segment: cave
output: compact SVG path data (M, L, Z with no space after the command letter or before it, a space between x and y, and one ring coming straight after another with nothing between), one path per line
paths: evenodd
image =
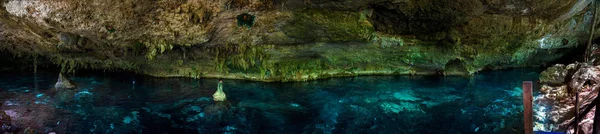
M458 59L455 59L447 62L444 68L444 75L469 75L469 71L467 69L464 64L465 64L462 60Z
M361 133L522 133L526 131L551 132L592 132L593 118L591 114L600 81L599 50L598 22L594 14L598 5L590 0L525 1L521 0L404 0L400 1L380 0L227 0L223 1L205 0L146 1L142 0L38 1L0 0L0 117L0 133ZM523 92L529 89L525 83L531 83L533 102L530 110L523 101ZM533 127L525 125L526 111L532 110ZM582 111L577 117L574 111Z

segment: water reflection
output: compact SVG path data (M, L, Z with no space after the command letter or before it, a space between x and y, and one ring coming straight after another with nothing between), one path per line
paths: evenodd
M2 103L0 109L11 117L10 125L17 127L22 131L26 128L42 133L54 132L63 133L155 133L159 132L182 133L364 133L522 133L522 108L520 94L520 83L525 80L536 80L540 72L534 68L479 73L471 78L457 77L411 76L368 76L326 79L317 81L282 83L277 82L266 83L237 80L223 80L224 90L227 95L227 101L216 103L211 98L218 85L217 79L153 78L133 75L113 74L78 74L70 78L79 86L75 90L60 90L52 88L58 74L54 72L41 72L35 76L30 73L5 72L0 79L0 99Z

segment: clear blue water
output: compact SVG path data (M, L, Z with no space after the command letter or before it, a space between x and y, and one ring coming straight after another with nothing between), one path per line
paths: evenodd
M52 88L57 78L57 72L42 72L37 74L7 71L0 73L0 109L12 118L10 123L4 122L22 130L28 127L40 133L56 132L61 133L408 133L522 133L522 104L520 87L521 81L537 81L540 71L536 69L516 69L510 70L483 72L471 77L407 76L367 76L325 79L313 81L284 83L275 82L268 83L239 80L224 80L224 90L229 101L220 103L213 102L211 97L217 87L218 79L154 78L122 73L83 73L75 74L71 78L79 87L74 90L57 90Z

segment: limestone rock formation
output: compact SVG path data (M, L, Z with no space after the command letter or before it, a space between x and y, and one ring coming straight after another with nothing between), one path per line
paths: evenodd
M562 85L565 81L568 70L566 70L566 66L561 64L558 64L548 68L540 74L540 80L541 84L554 85L552 86L558 85Z
M541 74L540 80L547 79L544 81L555 81L555 83L542 83L541 94L535 97L534 102L538 108L534 110L536 120L535 129L546 131L566 131L569 133L574 133L573 124L575 116L575 95L579 96L580 115L587 108L590 112L580 117L580 131L591 133L593 122L592 122L595 108L588 109L588 105L597 97L598 91L592 89L595 87L599 87L600 73L600 66L591 66L584 63L578 63L576 64L571 64L565 67L564 65L556 65L548 69ZM565 80L561 83L557 83L558 80ZM551 77L547 76L554 75Z
M55 89L72 89L77 87L74 83L61 73L59 73L59 76L57 81L55 85L54 86Z
M217 90L213 95L213 100L217 102L227 101L225 100L227 100L226 95L223 91L222 85L222 81L219 81L218 89Z
M19 56L39 57L62 67L63 71L71 71L82 68L105 69L123 69L160 77L211 77L258 80L263 81L299 81L338 76L349 76L373 74L428 74L467 75L486 69L539 66L560 58L587 39L591 13L587 7L591 0L515 1L483 0L350 0L340 1L318 0L262 0L258 1L228 0L160 0L156 1L140 0L92 0L80 1L48 0L40 1L0 0L0 52L7 52ZM249 14L254 20L251 27L238 25L236 16Z

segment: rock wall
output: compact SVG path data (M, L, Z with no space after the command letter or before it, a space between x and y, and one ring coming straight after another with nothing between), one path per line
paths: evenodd
M45 57L68 73L82 68L105 69L124 69L160 77L211 77L258 80L263 81L289 81L308 80L336 76L349 76L371 74L427 74L468 75L484 69L499 69L513 67L539 66L559 58L586 40L591 14L586 8L586 1L556 0L512 1L490 0L335 0L161 0L154 1L134 0L40 0L34 1L0 0L0 50L19 56ZM255 17L253 26L239 25L237 16L246 12Z
M574 124L576 107L575 104L576 99L575 96L579 97L578 103L579 105L580 122L578 123L580 133L592 133L592 130L595 107L592 103L598 94L598 89L600 81L600 66L591 66L584 63L574 63L576 64L565 65L559 64L552 66L540 74L541 94L534 97L535 108L534 109L535 129L543 131L557 131L561 132L574 133Z

